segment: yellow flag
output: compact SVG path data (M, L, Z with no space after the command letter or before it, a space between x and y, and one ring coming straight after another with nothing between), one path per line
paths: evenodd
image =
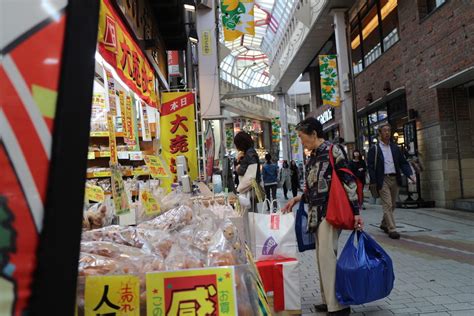
M244 34L255 35L254 8L254 0L221 0L221 8L222 22L224 34L224 41L232 41L240 37Z

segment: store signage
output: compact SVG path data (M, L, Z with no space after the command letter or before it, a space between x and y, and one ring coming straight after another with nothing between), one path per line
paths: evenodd
M179 64L179 52L177 51L169 51L167 52L168 60L168 70L169 76L181 76Z
M114 119L115 117L110 114L107 115L107 120L109 140L110 154L109 152L110 157L110 161L113 165L117 163L117 150L116 139L115 128Z
M135 137L135 124L136 118L134 114L134 108L132 99L130 96L126 96L125 103L125 112L123 116L124 123L124 127L125 143L129 145L133 146L137 145Z
M187 160L191 181L197 179L198 173L196 145L196 136L194 94L191 92L168 92L162 94L163 102L161 109L160 124L160 129L162 149L162 154L167 164L169 165L171 173L174 176L171 179L164 181L164 185L169 188L173 182L177 181L177 177L176 160L177 156L185 156Z
M108 92L106 100L108 105L110 114L114 116L117 116L116 97L115 84L115 80L113 77L112 73L108 71L106 71L106 78L107 82Z
M148 215L156 215L158 214L162 211L158 202L151 192L151 191L147 189L142 189L141 192L140 196L140 200L142 204L145 209L145 214Z
M337 55L319 55L319 63L321 83L321 94L324 105L336 106L340 106L339 81L338 77L337 60Z
M88 160L94 160L95 158L95 152L88 152L88 157L87 155Z
M122 177L122 173L120 170L118 165L111 165L112 194L114 204L115 214L118 215L124 215L129 213L130 211L129 203L127 195L125 191L123 178Z
M203 56L207 56L212 55L212 40L211 31L207 30L201 32L201 51Z
M322 114L317 117L321 124L324 124L334 119L334 109L332 108L328 108L330 109L325 110Z
M169 178L170 176L169 168L166 165L159 157L151 155L144 155L144 160L150 171L150 175L155 179L164 178Z
M206 166L206 171L207 179L208 181L212 179L214 165L215 151L215 143L213 129L211 121L208 121L206 128L205 139L205 144Z
M237 306L235 288L235 273L233 267L220 267L216 268L212 268L189 270L182 270L166 272L148 273L146 277L147 315L217 315L221 316L232 315L237 315Z
M105 198L104 192L102 188L100 186L94 185L86 185L85 193L86 197L86 200L90 201L99 202L103 202Z
M137 276L127 275L122 276L94 276L86 277L85 288L84 315L88 316L103 315L130 316L140 316L140 281Z
M155 91L155 76L153 70L146 57L132 37L111 4L109 0L102 0L99 22L99 53L111 66L115 68L118 75L124 82L148 104L156 107L157 103L157 97Z
M132 161L139 161L143 160L143 155L141 151L132 151L134 152L129 152L129 159Z
M119 151L117 152L118 158L119 159L129 159L129 153L126 151Z

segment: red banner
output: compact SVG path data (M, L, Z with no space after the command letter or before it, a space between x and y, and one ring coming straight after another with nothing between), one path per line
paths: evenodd
M147 59L133 38L108 0L102 0L99 23L99 51L101 55L111 66L115 68L118 75L128 86L148 104L155 107L157 106L157 97L155 91L155 77L154 72Z

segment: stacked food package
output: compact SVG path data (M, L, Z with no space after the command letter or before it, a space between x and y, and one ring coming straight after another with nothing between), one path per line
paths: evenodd
M83 232L79 265L78 294L79 315L83 314L85 278L89 276L122 275L137 275L140 279L140 304L142 311L141 315L145 315L146 301L146 273L153 272L224 266L235 266L235 281L239 315L255 315L254 311L258 306L258 299L256 290L250 287L255 287L255 274L247 265L247 257L244 248L245 244L233 223L229 218L233 216L231 207L223 205L224 211L218 207L208 208L195 201L190 205L182 205L172 208L149 220L144 221L135 226L126 226L110 225L97 229L87 230L96 227L93 220ZM178 204L177 198L183 198L178 194L173 194L162 200L165 206L172 206ZM101 219L108 218L99 214L106 214L104 203L91 213ZM223 216L224 212L229 212L228 216ZM103 221L99 224L110 224Z

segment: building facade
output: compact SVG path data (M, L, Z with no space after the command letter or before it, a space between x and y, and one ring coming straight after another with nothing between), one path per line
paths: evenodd
M419 177L419 187L411 192L421 192L422 199L436 201L436 206L452 208L461 199L474 198L474 22L474 4L470 1L436 0L363 0L355 3L346 13L346 21L352 71L352 90L357 141L356 146L366 152L376 142L378 124L389 121L394 133L394 139L405 152L407 157L420 159L424 168ZM318 106L312 113L317 117L327 111L328 107ZM341 118L336 107L332 125L339 125Z

